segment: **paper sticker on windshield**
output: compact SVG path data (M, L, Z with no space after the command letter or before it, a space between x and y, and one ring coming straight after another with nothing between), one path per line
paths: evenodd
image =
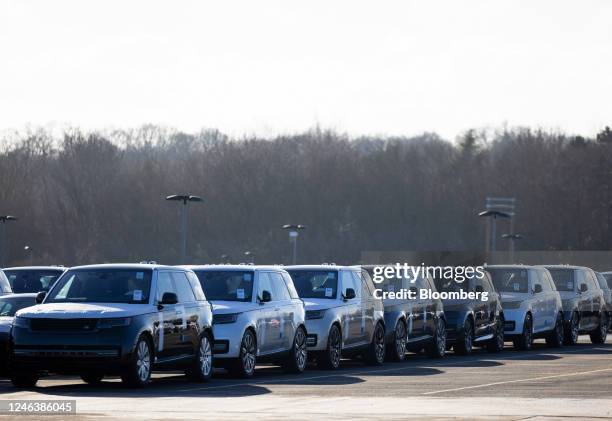
M518 283L514 283L513 286L514 291L520 291L520 284Z
M573 287L573 283L574 282L570 281L568 282L567 283L567 289L572 290L573 290L574 286Z
M138 280L144 279L144 272L137 272L136 275L136 279L140 279Z
M237 299L245 299L245 290L243 289L237 289L236 291Z
M134 290L133 293L133 301L142 301L143 293L142 295L142 290Z
M328 298L333 296L333 288L326 288L325 291L325 297L329 297Z
M251 281L252 277L253 276L249 273L245 273L243 276L243 280L246 281Z

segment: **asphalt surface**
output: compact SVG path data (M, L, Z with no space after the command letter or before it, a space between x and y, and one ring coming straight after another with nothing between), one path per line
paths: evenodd
M206 384L189 383L179 374L155 375L152 384L145 390L125 389L117 379L107 379L99 386L87 386L79 378L63 377L49 377L40 381L34 390L16 391L7 379L0 379L0 399L77 399L77 416L44 416L45 420L61 419L86 420L111 419L268 419L404 419L408 418L447 419L591 419L612 419L612 334L605 345L591 345L585 336L575 347L547 348L540 339L532 352L513 351L508 342L504 353L492 354L480 349L467 358L450 354L442 360L432 360L421 354L413 354L403 363L388 363L380 367L368 367L358 361L346 360L337 372L320 371L312 367L301 375L287 375L275 366L259 366L252 380L231 379L222 369ZM14 417L0 414L0 419Z

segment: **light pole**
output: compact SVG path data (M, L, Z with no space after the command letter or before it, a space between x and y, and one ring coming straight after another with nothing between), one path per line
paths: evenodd
M486 217L491 218L491 229L490 248L491 252L496 252L496 222L497 218L509 218L510 216L508 213L494 210L486 210L488 211L483 211L478 214L479 217Z
M187 238L187 215L187 206L188 202L201 202L202 198L198 196L190 195L171 195L166 197L166 200L171 201L178 201L183 203L181 214L181 257L180 262L185 265L186 262Z
M510 253L510 263L514 263L515 242L517 240L519 240L523 238L523 236L519 234L503 234L500 238L507 239L510 241L510 245L509 249Z
M286 224L281 228L288 230L289 236L289 240L292 244L293 248L292 253L292 264L295 265L297 260L297 240L299 235L298 231L301 230L306 229L306 225L294 224Z
M1 221L0 228L0 267L2 267L6 264L7 260L8 253L8 249L6 245L6 224L11 221L15 221L19 218L9 215L0 215L0 223Z
M24 250L28 256L28 259L30 263L30 265L32 265L34 257L34 251L32 247L28 245L24 245Z
M249 251L245 251L244 254L246 260L251 260L249 263L255 264L255 256L253 252Z

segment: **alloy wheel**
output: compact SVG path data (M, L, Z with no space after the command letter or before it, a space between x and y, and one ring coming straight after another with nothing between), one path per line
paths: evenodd
M406 329L405 325L402 321L398 321L395 331L395 347L397 355L400 360L404 358L406 351Z
M212 368L212 351L210 342L205 334L200 341L199 357L200 369L202 374L207 378Z
M330 335L329 344L329 354L331 365L335 368L339 367L341 356L341 344L339 330L335 326L331 331Z
M137 354L137 361L136 359L137 371L139 380L143 383L147 381L150 375L150 352L148 343L145 340L141 340L138 345Z
M296 366L301 370L305 369L307 359L306 336L303 329L301 327L296 333L295 341L294 345L295 349Z
M250 331L247 331L244 336L241 346L241 357L243 369L246 374L250 375L254 372L256 361L256 356L255 341L253 335Z

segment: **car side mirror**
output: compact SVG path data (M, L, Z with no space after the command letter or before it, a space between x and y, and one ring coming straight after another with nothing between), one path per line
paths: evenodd
M479 285L478 284L475 288L475 292L479 292L480 293L484 292L484 290L483 286Z
M46 292L44 291L40 291L42 292L38 292L35 298L36 305L37 304L41 304L44 300L46 297Z
M177 293L169 292L165 292L162 297L162 299L160 303L162 305L170 305L177 304L178 302L178 298L176 294Z
M271 294L269 291L265 290L263 290L261 295L260 302L263 303L270 302L272 298L271 299Z
M535 294L542 292L542 290L543 290L541 285L540 284L536 284L535 286L534 284L534 293L537 293Z
M344 299L348 300L353 299L356 297L356 294L354 289L352 288L347 288L344 295Z
M587 285L583 283L584 284L580 284L579 291L582 292L586 292L588 289Z

